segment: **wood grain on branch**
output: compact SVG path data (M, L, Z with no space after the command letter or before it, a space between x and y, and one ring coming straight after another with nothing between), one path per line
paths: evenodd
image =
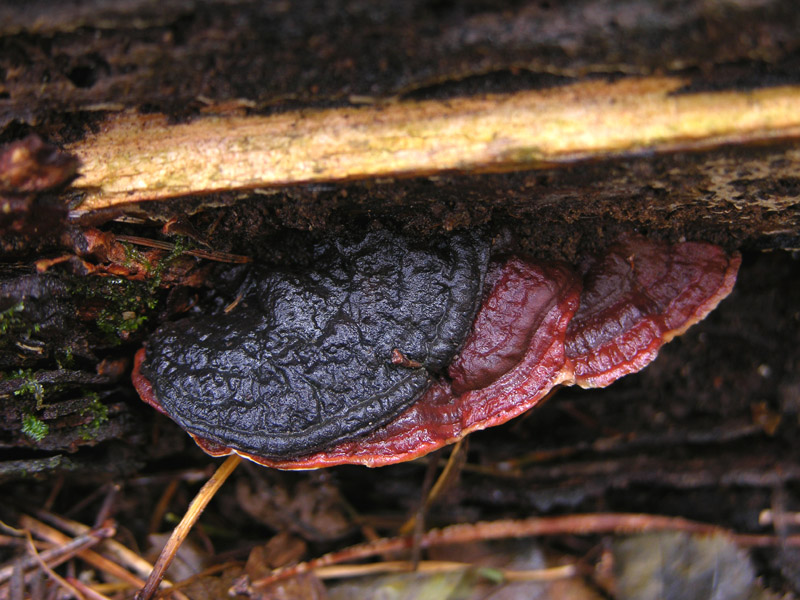
M800 137L800 85L741 91L678 93L685 82L677 78L633 78L612 83L592 81L562 87L500 95L291 112L267 116L205 116L187 123L173 124L165 116L124 113L110 116L97 132L68 147L83 163L74 186L85 193L77 213L140 201L240 189L266 188L314 182L425 175L458 171L485 172L542 167L613 156L709 149L725 144L742 144Z

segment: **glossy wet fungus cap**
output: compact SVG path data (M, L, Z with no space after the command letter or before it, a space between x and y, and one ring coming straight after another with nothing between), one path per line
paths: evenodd
M565 366L564 344L567 326L578 306L580 284L578 275L563 265L539 265L511 257L507 262L492 266L489 292L483 303L464 347L449 369L454 378L441 377L423 396L396 419L357 440L344 441L326 450L289 460L271 461L255 456L246 457L263 465L286 469L304 469L355 463L375 467L411 460L464 437L470 432L503 423L535 406L557 385L570 378ZM200 442L201 447L215 456L229 454L229 450L211 447ZM502 358L493 361L492 352Z
M446 368L463 343L479 305L488 259L488 245L478 233L462 233L422 242L381 230L356 238L328 240L313 247L313 268L303 271L255 271L242 289L243 299L229 312L186 318L163 326L149 338L144 355L138 357L135 382L142 397L162 410L196 438L243 453L276 459L305 454L363 434L385 424L418 399Z
M321 449L301 451L294 456L274 457L192 433L198 444L211 455L220 456L236 452L263 465L286 469L304 469L343 464L386 465L413 459L464 437L468 433L505 422L538 404L558 385L604 386L624 375L639 370L653 360L662 345L707 315L732 289L740 262L739 255L730 256L716 246L702 243L667 244L632 235L621 239L600 256L588 259L579 271L558 263L538 263L515 256L491 265L483 301L459 354L450 363L446 374L439 375L421 396L397 416L380 425L360 428L361 436L345 436ZM143 398L162 409L137 366L134 379ZM140 351L137 364L144 359Z

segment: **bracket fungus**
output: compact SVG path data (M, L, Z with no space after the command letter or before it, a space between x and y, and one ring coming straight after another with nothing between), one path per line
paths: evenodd
M240 292L242 299L231 312L184 319L163 326L148 341L145 361L137 363L137 386L142 396L159 406L190 434L255 455L279 459L318 450L369 432L389 421L420 397L461 347L480 302L489 249L478 233L462 233L444 237L427 245L382 230L357 239L336 239L318 244L312 251L314 267L303 272L254 270Z
M635 235L623 236L600 256L587 260L579 271L561 263L539 263L517 256L493 260L487 271L488 245L474 232L451 235L428 247L394 234L377 232L355 241L332 241L315 249L316 267L304 273L274 272L258 275L245 285L244 299L231 313L187 318L161 327L136 355L133 381L142 398L180 424L206 452L217 457L235 453L264 465L285 469L309 469L343 464L386 465L414 459L481 429L503 423L537 405L558 385L602 387L651 363L661 346L706 316L732 290L741 259L707 243L688 242L671 245Z

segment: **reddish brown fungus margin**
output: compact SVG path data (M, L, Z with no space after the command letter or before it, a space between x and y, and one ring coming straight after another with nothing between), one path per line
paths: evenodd
M584 285L579 309L567 329L566 354L573 373L574 382L584 388L605 387L622 376L639 371L654 360L659 348L707 316L732 290L741 261L740 254L729 255L717 246L705 243L688 242L671 245L632 235L621 238L601 256L591 260L584 267Z
M263 465L283 469L309 469L346 464L359 464L376 467L412 460L465 437L468 433L504 423L537 405L559 384L603 388L624 375L641 370L655 358L660 347L705 317L732 290L741 259L738 254L729 255L715 245L692 242L671 245L634 235L623 237L600 256L586 261L580 274L563 264L543 264L516 257L494 264L488 276L488 292L460 354L450 364L447 377L439 378L418 401L389 423L361 437L339 443L328 449L291 459L270 459L235 450L193 435L197 444L213 457L235 453ZM143 400L163 412L146 378L139 371L145 350L138 351L132 380Z

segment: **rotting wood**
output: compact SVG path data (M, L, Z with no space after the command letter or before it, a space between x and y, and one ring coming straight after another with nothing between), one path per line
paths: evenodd
M345 0L280 2L168 0L72 0L61 2L0 2L0 30L7 43L0 50L0 71L7 75L0 84L0 129L10 122L63 124L57 113L82 113L79 122L94 121L87 113L141 107L182 119L211 104L249 106L258 111L304 106L331 106L397 96L436 97L533 88L600 73L645 75L680 71L694 78L693 90L797 83L800 16L794 0L651 1L579 0L570 3L523 0L460 2L413 0L386 3ZM69 129L76 120L68 116Z
M725 144L742 144L800 137L800 85L741 91L676 94L686 82L678 78L634 78L611 83L592 81L557 88L492 96L283 113L271 116L206 116L184 124L170 124L165 115L111 115L99 131L68 147L83 163L74 187L85 194L74 214L142 201L227 190L265 188L314 182L424 175L457 171L486 172L542 167L613 156L709 149Z

